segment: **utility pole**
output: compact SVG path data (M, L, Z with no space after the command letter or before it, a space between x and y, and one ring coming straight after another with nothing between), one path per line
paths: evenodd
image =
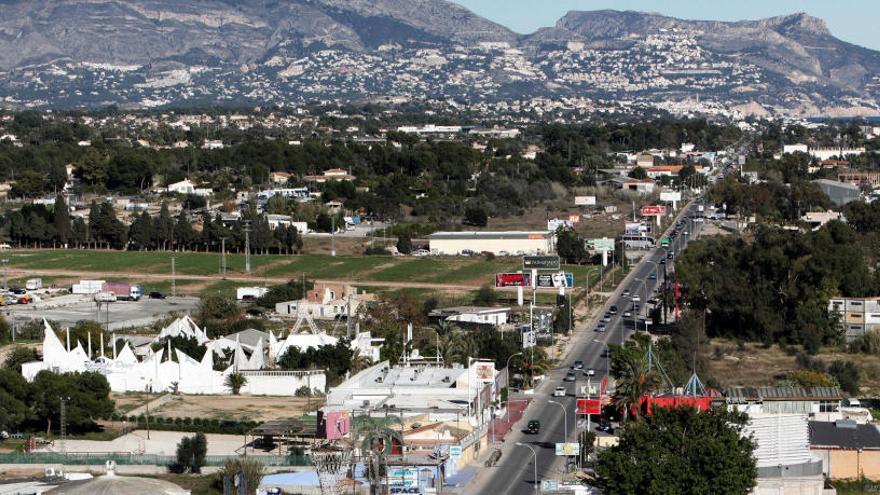
M251 270L250 249L249 241L250 227L250 220L244 221L245 245L245 272L250 274Z
M176 297L176 267L175 265L176 261L176 257L172 255L171 260L171 268L172 274L171 283L172 297Z
M226 256L225 246L226 236L221 239L221 274L225 275L227 271Z
M3 282L4 296L8 289L8 268L9 258L4 258L2 259L3 271Z
M335 257L336 253L335 246L335 215L331 217L331 257Z
M66 454L66 438L67 434L66 421L66 404L70 397L60 397L60 432L61 442L60 449L62 454Z

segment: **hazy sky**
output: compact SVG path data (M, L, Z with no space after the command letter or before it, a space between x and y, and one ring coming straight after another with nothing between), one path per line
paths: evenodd
M880 0L648 0L452 0L467 7L478 14L521 33L530 33L540 27L551 26L569 10L592 10L609 9L654 12L680 18L730 21L748 19L755 19L802 12L824 19L832 33L840 39L874 49L880 50L880 30L876 27L880 17Z

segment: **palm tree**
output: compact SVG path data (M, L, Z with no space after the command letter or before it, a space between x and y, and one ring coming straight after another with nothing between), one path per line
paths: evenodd
M360 439L361 456L368 457L366 478L371 481L371 494L378 494L379 484L385 473L385 458L391 454L395 439L403 447L403 438L400 430L402 426L400 416L354 416L353 421L353 439Z
M615 385L614 402L616 406L623 408L625 421L628 417L630 411L640 405L643 397L657 388L660 383L660 378L655 370L648 370L648 364L644 354L638 350L633 351L615 353L614 369L615 373Z
M446 336L442 345L442 351L444 362L448 364L453 363L467 364L468 358L476 356L477 348L471 335L458 327Z
M543 349L538 347L531 347L525 351L521 356L513 360L516 367L524 372L528 372L530 386L534 386L534 377L538 375L542 375L551 369L553 364Z
M225 385L232 390L233 395L239 395L240 389L247 383L247 379L242 373L236 372L227 376L225 381Z

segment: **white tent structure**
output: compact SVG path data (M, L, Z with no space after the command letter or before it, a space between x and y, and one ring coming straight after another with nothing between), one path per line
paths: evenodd
M161 331L154 341L157 342L167 338L177 337L190 338L195 338L199 344L204 344L210 340L204 331L199 328L188 314L175 320Z
M43 360L22 364L22 374L30 382L41 371L46 370L58 373L69 373L95 371L105 375L112 390L116 392L139 391L167 392L191 394L230 394L231 390L226 385L227 376L238 371L245 375L247 382L240 392L267 395L295 395L296 390L305 385L323 390L326 385L324 371L276 371L266 370L265 347L261 339L249 357L238 341L233 350L233 363L222 371L214 370L214 350L209 339L202 342L207 348L201 361L194 359L178 349L164 348L156 352L151 352L140 362L127 343L115 358L100 356L93 360L79 343L73 350L61 343L48 323L44 323ZM164 330L166 336L182 335L197 337L206 335L186 316L180 319Z

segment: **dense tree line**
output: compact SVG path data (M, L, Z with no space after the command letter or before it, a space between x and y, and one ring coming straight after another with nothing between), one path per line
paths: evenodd
M829 298L836 296L872 296L880 293L880 275L868 268L868 254L861 237L846 224L834 221L815 232L804 233L760 225L754 230L754 239L721 237L710 237L691 243L677 264L678 276L686 303L699 310L706 309L708 335L769 343L800 344L814 353L822 344L837 343L841 336L838 324L828 311Z
M357 185L346 182L331 182L310 186L322 192L324 198L342 200L346 208L384 219L396 219L404 210L439 224L465 215L466 211L483 212L488 216L514 215L540 202L565 195L565 188L595 184L598 169L612 164L608 152L656 147L677 148L684 141L694 142L702 149L716 149L739 139L742 133L734 127L713 125L701 120L683 121L667 120L630 124L587 124L576 126L544 126L530 129L522 140L492 140L483 152L467 142L420 141L416 136L388 132L386 143L362 143L331 139L315 134L295 146L263 129L244 131L225 130L220 136L229 145L222 149L204 149L197 147L207 136L198 128L188 132L164 128L166 144L186 139L196 147L155 149L130 145L126 140L104 139L92 129L85 130L54 121L51 126L72 127L65 132L47 135L49 124L39 114L22 116L10 129L30 138L23 148L0 143L0 180L16 179L12 196L25 198L57 193L66 181L65 165L72 164L79 183L74 192L144 193L157 184L165 185L187 178L210 185L221 200L232 191L268 186L270 173L278 170L292 174L290 186L304 185L303 176L316 175L330 168L344 168L357 177ZM530 142L539 142L547 149L534 160L522 158L522 149ZM92 136L92 146L80 147L75 143L85 135Z
M28 383L19 372L11 368L7 361L5 369L0 369L0 429L11 432L23 429L33 429L44 428L47 434L57 432L62 399L66 402L66 420L69 431L90 431L96 428L95 420L110 416L114 409L114 403L109 397L110 387L105 377L99 373L56 374L48 371L42 371L37 375L32 383Z
M59 195L52 210L40 204L23 206L20 210L9 210L1 220L8 231L10 241L20 246L33 247L84 247L137 250L171 250L220 251L225 237L225 248L231 252L243 250L245 242L244 222L239 220L229 225L224 223L219 215L203 214L201 232L193 228L193 217L185 210L175 217L170 214L167 205L163 203L158 216L154 218L145 211L135 215L130 227L123 224L117 217L112 204L93 202L87 220L80 218L71 219L67 206ZM291 254L301 249L302 241L300 234L293 225L279 226L272 230L265 215L246 213L242 219L250 222L250 245L252 252Z

